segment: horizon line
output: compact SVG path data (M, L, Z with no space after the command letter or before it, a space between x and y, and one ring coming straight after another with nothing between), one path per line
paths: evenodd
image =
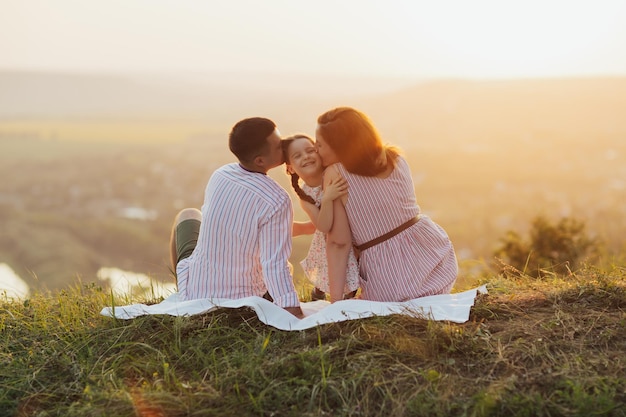
M279 71L225 70L218 69L212 70L208 69L200 70L144 70L132 69L124 70L102 69L73 69L51 68L18 68L10 67L4 68L0 67L0 74L40 74L86 76L142 76L167 77L220 75L233 78L238 76L255 77L274 77L336 79L353 79L357 80L370 79L422 82L443 81L506 81L529 80L549 80L626 78L626 73L600 73L552 75L548 74L540 75L479 76L449 75L427 76L392 74L362 74L299 72L289 71Z

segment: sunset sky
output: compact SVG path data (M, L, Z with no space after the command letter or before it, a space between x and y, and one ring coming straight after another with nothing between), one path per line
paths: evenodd
M626 0L534 0L512 1L462 0L425 1L318 0L314 1L280 0L0 0L0 70L60 70L102 72L186 72L222 71L311 73L372 76L497 78L594 75L626 75Z

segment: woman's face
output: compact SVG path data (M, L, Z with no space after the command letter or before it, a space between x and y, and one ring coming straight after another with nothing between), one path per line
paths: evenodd
M305 178L312 175L320 174L323 172L322 161L314 144L306 138L300 138L294 140L289 146L287 153L287 163L295 173L302 178Z
M335 153L327 143L324 139L318 126L316 130L316 143L317 151L322 161L323 166L326 167L335 163L339 162L339 161Z

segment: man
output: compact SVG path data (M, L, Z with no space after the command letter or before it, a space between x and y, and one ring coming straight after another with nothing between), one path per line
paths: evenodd
M300 318L303 316L288 262L292 247L291 237L292 231L293 209L289 195L282 187L267 175L267 171L284 163L280 135L273 121L265 118L256 117L242 120L233 127L229 136L229 148L240 162L225 165L215 171L207 184L202 211L195 209L184 209L176 216L170 243L172 260L177 276L178 290L183 299L214 298L236 299L251 296L270 296L275 304Z

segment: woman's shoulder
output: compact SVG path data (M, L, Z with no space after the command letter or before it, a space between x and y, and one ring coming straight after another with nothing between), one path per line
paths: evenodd
M396 155L394 161L394 168L396 168L400 167L401 169L405 169L409 168L409 166L407 160L401 155Z
M402 154L398 154L393 157L393 159L395 164L401 163L403 164L407 164L407 162L403 155Z
M344 172L343 166L339 163L335 163L325 168L324 175L324 180L330 179L334 179L341 176Z

